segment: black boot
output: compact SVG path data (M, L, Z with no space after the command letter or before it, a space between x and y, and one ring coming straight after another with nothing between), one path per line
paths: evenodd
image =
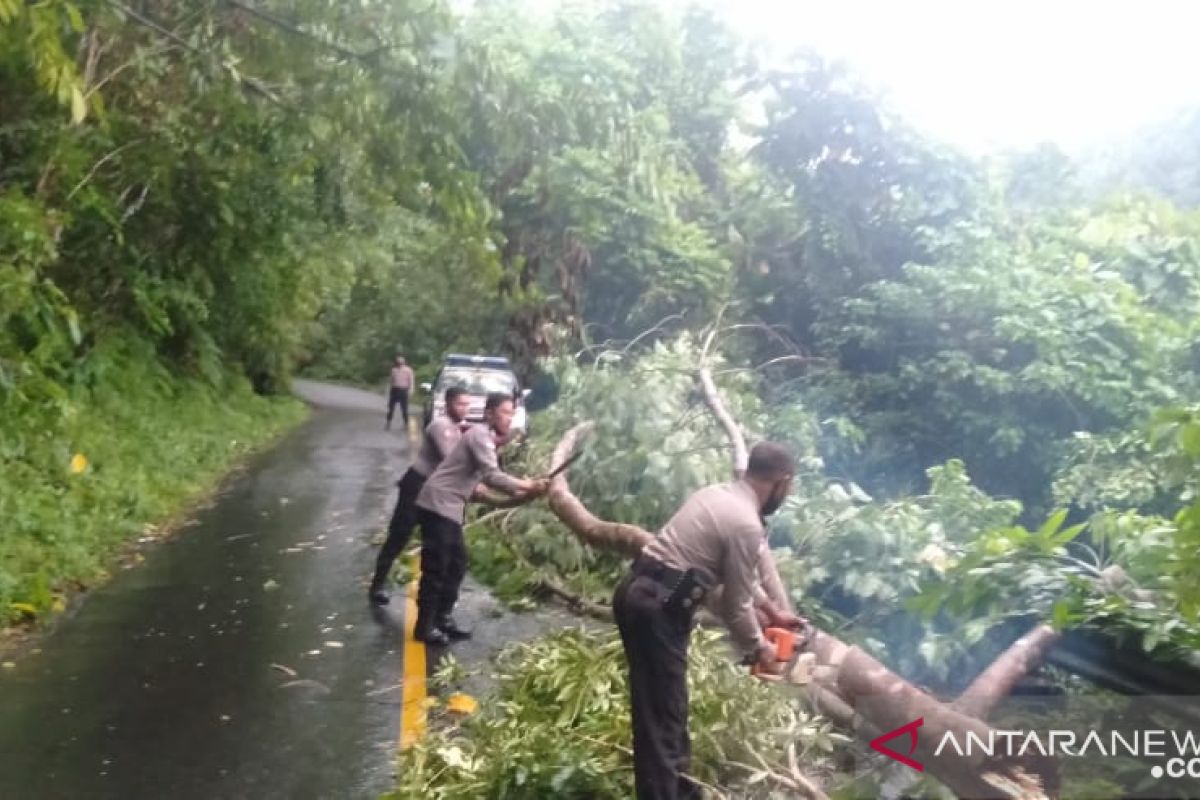
M451 616L448 615L441 618L437 626L439 630L452 640L469 640L472 636L472 630L460 627Z
M413 636L415 640L436 646L447 646L451 641L446 634L433 624L431 614L419 612L414 628Z
M382 582L372 582L368 592L369 603L376 605L387 605L390 601L390 596L385 590Z
M432 627L424 630L420 629L414 630L414 639L429 645L443 647L450 644L450 638L437 627Z
M377 558L374 573L368 591L369 603L376 605L387 605L390 601L389 593L385 590L392 564L390 559L386 558L382 549Z

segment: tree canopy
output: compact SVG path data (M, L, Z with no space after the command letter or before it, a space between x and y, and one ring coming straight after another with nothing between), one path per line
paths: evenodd
M166 390L184 379L218 393L235 378L266 394L282 392L295 372L358 382L378 381L398 351L424 371L450 349L506 352L526 379L545 372L559 382L560 402L543 417L548 436L585 414L610 432L583 492L594 506L642 525L656 524L690 488L721 473L715 428L701 419L689 371L707 359L748 432L790 440L805 457L802 500L790 506L774 540L819 562L793 585L829 601L829 612L861 620L861 639L931 681L1009 615L1000 599L1010 588L1022 615L1137 632L1147 646L1197 647L1200 426L1196 410L1200 252L1193 113L1104 164L1077 162L1051 147L978 159L918 133L847 69L807 52L771 64L714 12L637 0L581 0L538 12L518 0L483 0L457 14L442 0L202 0L0 0L0 470L47 470L69 453L79 409L132 379ZM546 512L527 511L525 560L561 571L610 575L613 563L549 547ZM1156 598L1152 609L1135 592L1080 583L1113 566ZM874 601L906 616L863 611Z

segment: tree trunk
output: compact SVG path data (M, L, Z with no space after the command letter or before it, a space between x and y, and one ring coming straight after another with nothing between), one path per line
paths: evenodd
M554 478L547 496L549 508L583 543L601 550L614 551L634 559L653 538L653 534L637 526L604 521L594 516L570 490L565 471ZM550 471L558 468L576 448L578 440L593 428L591 423L583 423L572 428L563 436L553 452Z
M984 720L1003 699L1009 695L1018 681L1041 663L1050 649L1061 640L1062 634L1046 624L1041 624L1019 639L977 677L965 691L954 701L953 706L957 711Z
M963 713L916 688L858 647L849 645L826 633L816 631L803 648L816 656L815 683L827 690L879 732L891 731L920 718L923 722L913 757L962 797L1043 797L1038 780L1015 764L999 759L990 761L978 753L971 757L961 756L950 747L940 756L933 755L946 733L952 732L961 744L970 733L987 742L991 729L984 722ZM1016 796L1002 787L1003 782L1023 787ZM899 738L894 749L902 753L907 750L905 738Z

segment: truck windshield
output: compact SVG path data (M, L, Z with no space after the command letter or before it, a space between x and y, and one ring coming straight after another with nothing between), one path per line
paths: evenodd
M513 374L498 371L460 367L452 367L444 370L439 380L436 390L437 396L441 396L448 387L455 386L463 387L470 395L484 395L492 393L515 394L516 384Z

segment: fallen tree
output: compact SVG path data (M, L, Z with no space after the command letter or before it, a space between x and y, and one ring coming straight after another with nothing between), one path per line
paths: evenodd
M987 762L979 758L933 756L932 747L948 731L964 738L969 732L986 739L990 730L986 724L917 689L861 649L824 632L814 631L802 650L812 654L814 683L879 731L888 731L919 718L924 720L925 735L919 741L915 754L928 770L962 797L993 797L1030 798L1047 797L1038 778L1019 765L1001 760ZM550 509L575 536L590 546L634 557L653 539L653 533L634 525L603 520L595 517L571 491L566 470L554 479L547 497ZM587 422L571 428L558 443L552 456L552 468L559 467L576 448L579 440L591 427ZM1003 657L996 663L1012 664L1007 670L1028 669L1026 660ZM1007 675L1001 679L993 674L988 685L1006 685ZM821 703L819 697L814 700L819 707L829 707Z
M1003 699L1009 695L1020 679L1042 663L1050 649L1062 639L1062 633L1048 625L1040 624L1015 642L971 683L954 702L953 706L957 711L984 720Z
M913 754L926 769L962 797L1048 798L1041 777L1015 761L934 754L933 748L948 731L961 738L971 734L986 739L992 729L981 719L1041 657L1054 638L1039 629L1034 644L1023 639L993 664L964 695L962 708L946 703L918 689L857 646L850 645L823 631L814 631L802 649L806 669L789 675L809 693L815 705L837 721L854 727L859 733L889 731L921 718L924 725ZM597 518L571 490L566 470L554 479L547 496L548 507L570 532L587 546L635 558L654 536L640 526ZM735 477L744 473L748 451L742 431L722 403L709 369L702 363L695 376L708 408L725 432L733 455ZM759 567L763 591L779 608L790 609L790 603L769 548L764 547ZM593 426L585 422L568 429L552 452L551 470L561 466Z

